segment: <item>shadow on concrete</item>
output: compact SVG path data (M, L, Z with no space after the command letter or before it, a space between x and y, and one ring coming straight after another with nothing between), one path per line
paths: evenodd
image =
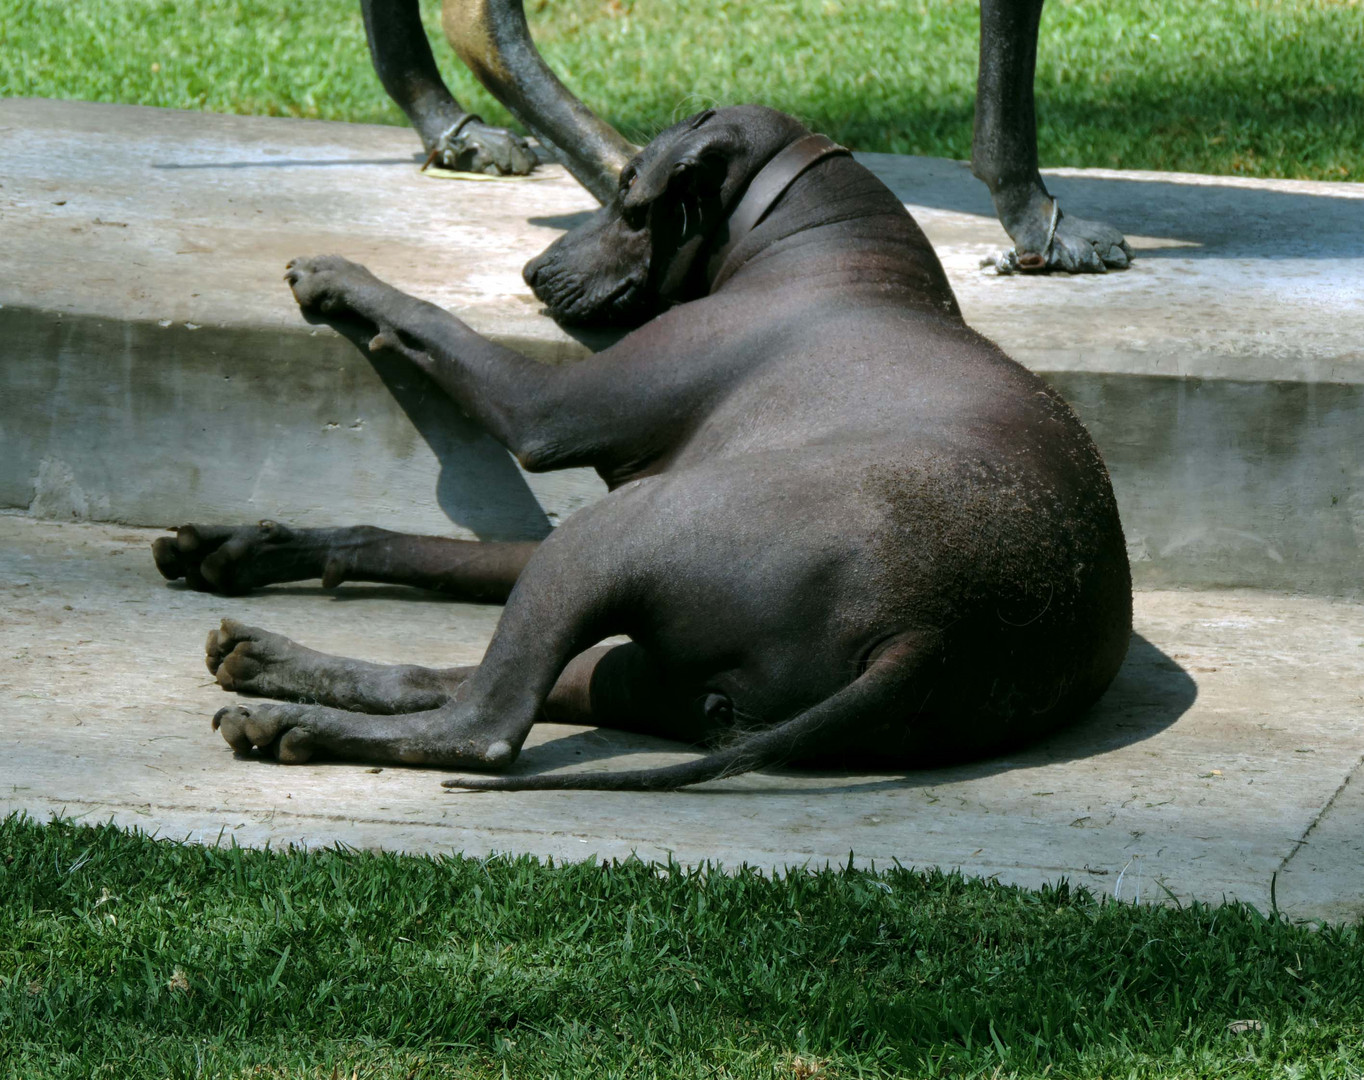
M304 315L307 322L332 326L361 351L441 465L435 494L441 511L455 524L467 529L481 540L541 540L551 532L551 524L507 450L462 413L455 403L427 376L405 359L390 352L371 352L367 345L375 330L372 326Z
M579 211L574 213L532 217L527 219L528 224L543 228L553 229L565 232L569 231L589 221L594 215L594 211Z
M218 169L237 170L261 168L306 168L323 167L408 165L412 160L405 158L362 158L316 159L277 158L269 160L192 162L188 163L170 162L152 163L150 167L159 170L209 170ZM423 159L418 156L417 163Z
M856 772L839 768L839 782L815 787L808 782L828 772L797 767L763 771L768 782L760 788L697 788L698 793L737 795L764 795L779 791L819 794L927 787L989 777L1012 771L1097 756L1149 739L1170 727L1195 703L1197 684L1184 668L1140 634L1133 634L1126 661L1106 694L1077 725L1019 752L967 764L907 772L901 777L886 779L887 768ZM636 754L676 753L681 748L675 742L623 732L596 729L569 735L525 749L513 774L536 773L597 760L616 759ZM790 788L779 783L781 777L800 778L805 782Z
M1044 182L1069 215L1106 221L1130 235L1177 241L1167 247L1142 248L1137 258L1356 259L1364 248L1364 199L1164 180L1047 175ZM863 159L906 204L994 219L994 211L985 186L973 177L967 163L923 158L894 159L884 155L864 155Z

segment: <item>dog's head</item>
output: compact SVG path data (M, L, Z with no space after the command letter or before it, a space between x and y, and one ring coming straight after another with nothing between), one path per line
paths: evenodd
M724 230L726 219L751 178L780 150L808 132L793 117L757 105L704 111L662 132L623 169L615 195L587 222L564 235L526 265L523 277L555 318L563 322L639 325L672 305L706 294L705 257Z

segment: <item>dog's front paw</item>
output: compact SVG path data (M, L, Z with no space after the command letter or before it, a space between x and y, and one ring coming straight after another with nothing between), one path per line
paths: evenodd
M302 580L321 575L324 561L314 549L301 542L293 531L273 521L262 521L258 525L244 526L183 525L177 528L173 537L159 537L152 545L154 559L159 572L169 580L185 579L188 585L198 590L226 595L239 595L261 585L284 581Z
M338 316L355 313L360 298L364 291L380 285L377 279L364 267L339 256L327 255L292 259L287 265L285 279L303 311Z
M475 119L453 128L440 136L432 150L432 161L443 167L459 171L492 175L525 175L531 172L537 161L526 139L506 129L485 124Z

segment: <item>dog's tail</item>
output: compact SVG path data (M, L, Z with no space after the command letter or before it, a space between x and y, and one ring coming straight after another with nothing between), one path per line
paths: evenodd
M929 646L927 635L907 634L894 639L854 682L816 705L775 726L749 734L729 746L690 762L655 769L602 772L469 777L443 781L442 786L455 789L505 791L578 789L645 791L672 790L813 756L838 746L840 738L851 729L875 726L921 712L932 689L927 673L941 665L939 649Z

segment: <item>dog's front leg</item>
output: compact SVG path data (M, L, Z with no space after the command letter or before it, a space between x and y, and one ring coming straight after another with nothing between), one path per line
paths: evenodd
M558 382L557 368L539 363L483 337L458 318L438 306L408 295L376 278L367 269L336 255L291 260L285 276L306 316L327 323L371 351L387 350L402 356L430 376L466 414L510 450L520 457L539 420L551 410L545 399L552 383Z
M157 568L167 580L184 580L194 589L233 596L273 584L321 579L324 589L359 581L429 588L458 600L488 603L504 602L537 542L487 542L397 533L371 526L307 529L295 529L270 520L253 525L224 526L188 524L176 528L174 536L157 538L152 547Z
M988 185L1000 220L1013 241L1017 269L1028 271L1102 272L1128 266L1132 253L1121 233L1109 225L1063 214L1043 183L1038 167L1034 85L1038 30L1044 0L981 0L980 56L972 162L973 173Z

